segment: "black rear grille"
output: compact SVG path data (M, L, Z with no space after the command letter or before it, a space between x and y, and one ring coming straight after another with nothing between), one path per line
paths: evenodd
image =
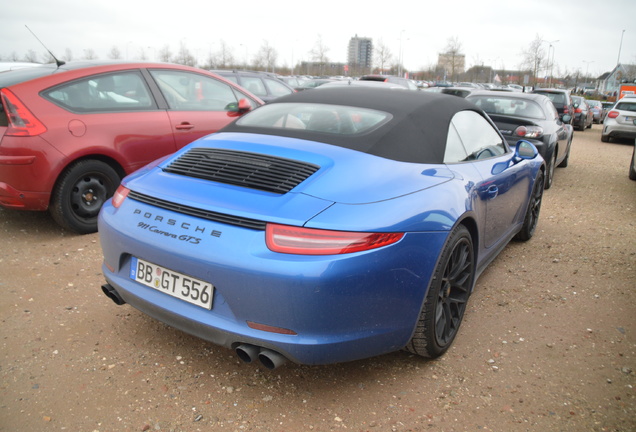
M234 216L222 213L214 212L183 205L145 195L131 190L128 197L135 200L157 207L183 214L208 220L242 227L257 230L265 230L266 222L258 220Z
M315 165L283 158L248 152L221 149L193 148L181 156L165 168L165 172L203 179L228 184L236 185L259 190L281 194L288 192L306 179L320 168Z

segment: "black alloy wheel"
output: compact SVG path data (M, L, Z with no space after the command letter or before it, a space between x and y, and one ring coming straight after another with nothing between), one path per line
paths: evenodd
M424 357L434 358L442 355L451 345L459 330L475 278L475 262L472 239L467 229L460 224L451 234L443 250L438 263L413 335L406 348L409 351Z

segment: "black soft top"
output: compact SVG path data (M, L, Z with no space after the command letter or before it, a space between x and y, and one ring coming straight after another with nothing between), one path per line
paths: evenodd
M268 104L301 103L339 105L372 109L391 113L391 120L368 132L350 135L325 134L313 131L298 129L284 129L244 126L235 122L225 127L221 132L233 132L254 133L283 136L321 142L355 150L386 158L404 162L438 164L443 163L449 125L455 113L465 110L472 110L487 118L485 114L473 104L464 99L453 96L427 92L369 88L352 86L309 90L278 98Z

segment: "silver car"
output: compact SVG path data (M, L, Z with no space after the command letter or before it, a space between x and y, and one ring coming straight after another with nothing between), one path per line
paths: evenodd
M601 137L601 141L608 142L613 138L619 138L636 139L636 96L628 95L619 100L615 106L609 111L603 123L603 128Z

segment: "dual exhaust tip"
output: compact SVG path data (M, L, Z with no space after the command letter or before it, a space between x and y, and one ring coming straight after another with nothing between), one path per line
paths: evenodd
M268 369L273 370L287 362L286 358L278 352L265 348L249 344L240 344L234 349L239 358L246 363L251 363L258 360L262 365ZM115 289L111 284L106 284L101 287L105 295L118 305L124 305L126 302Z
M250 363L258 360L265 368L272 370L277 368L287 362L287 360L284 356L277 352L269 349L249 344L241 344L235 348L235 352L240 359L246 363Z

